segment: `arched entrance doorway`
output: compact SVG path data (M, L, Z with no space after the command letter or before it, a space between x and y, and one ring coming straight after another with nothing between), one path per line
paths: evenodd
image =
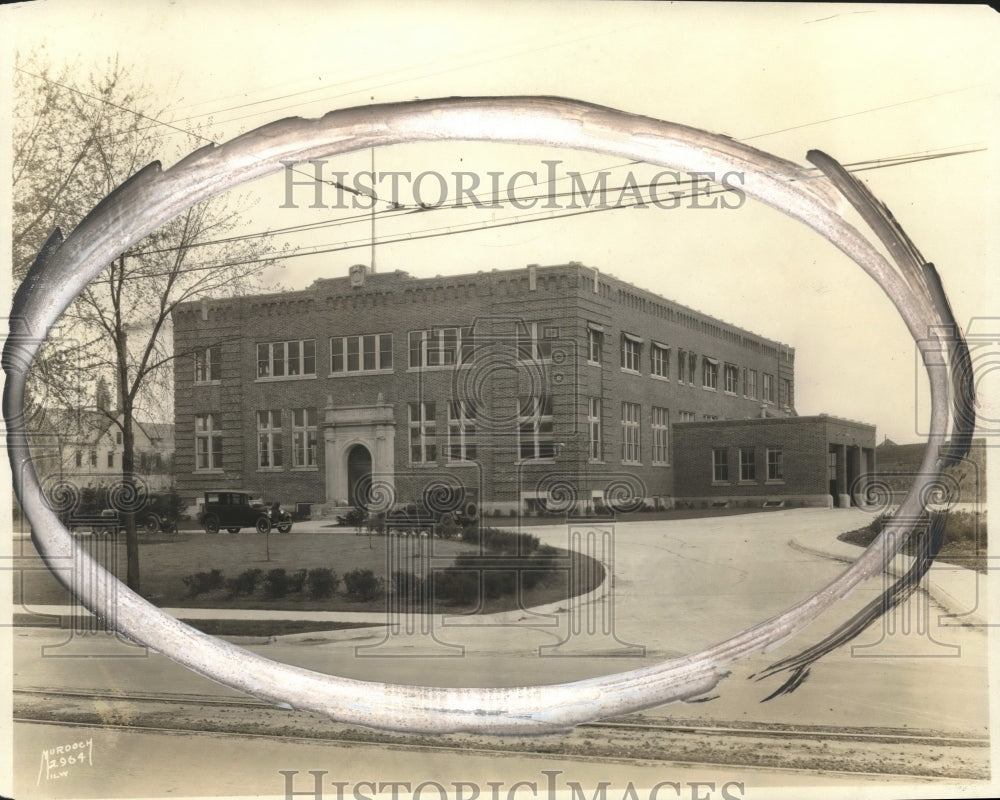
M350 504L356 507L364 505L367 493L363 488L365 483L372 472L372 456L368 448L358 443L350 449L347 456L347 472Z

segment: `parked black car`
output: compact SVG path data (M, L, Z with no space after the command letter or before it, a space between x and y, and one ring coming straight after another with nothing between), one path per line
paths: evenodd
M224 528L230 533L238 533L243 527L253 527L260 533L268 533L272 527L276 527L280 533L288 533L292 527L291 514L280 507L278 503L268 504L252 501L252 493L242 490L223 489L216 491L206 491L204 495L204 505L198 516L199 523L203 525L207 533L214 534Z

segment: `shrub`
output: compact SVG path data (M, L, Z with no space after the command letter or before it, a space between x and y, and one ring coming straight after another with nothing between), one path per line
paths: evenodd
M213 569L209 572L198 572L183 578L183 582L188 588L190 596L193 597L203 593L219 589L224 585L223 575L221 571L217 569Z
M398 570L392 574L392 587L394 595L408 605L415 606L422 605L424 597L424 579L410 572Z
M247 570L242 573L235 579L228 579L225 584L229 592L230 598L240 595L251 595L256 588L257 582L262 572L260 569L255 568Z
M281 568L277 568L269 571L264 579L263 588L266 597L271 599L282 598L289 592L291 583L290 579L285 569Z
M344 574L344 581L347 595L349 599L364 602L376 599L379 595L382 588L382 581L376 577L371 569L356 569Z
M289 577L289 592L302 592L307 576L307 569L299 569Z
M452 568L433 573L435 599L445 600L460 605L468 605L478 600L480 590L478 573L472 571Z
M322 599L330 597L336 592L340 584L340 579L330 568L316 568L308 571L306 580L309 597L313 599Z

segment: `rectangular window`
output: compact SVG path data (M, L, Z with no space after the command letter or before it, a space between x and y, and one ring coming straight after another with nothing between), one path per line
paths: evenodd
M332 374L366 372L392 369L393 334L369 334L362 335L334 337L330 339L330 347L331 355L330 370Z
M781 448L767 448L767 479L770 481L779 481L784 479L783 466L783 452Z
M716 448L712 450L712 480L717 483L729 481L728 464L728 450L724 448Z
M221 380L221 345L215 345L195 353L195 383L204 383L217 382Z
M83 456L81 451L75 451L75 467L80 468L82 467L83 460Z
M281 411L277 410L257 411L258 423L258 467L263 468L277 468L283 466L282 451Z
M588 405L589 459L595 461L603 461L602 428L601 410L602 406L600 398L589 398Z
M621 367L623 369L635 372L639 372L642 346L642 339L631 334L623 333L621 340Z
M703 387L715 390L718 388L718 381L719 367L718 362L708 357L703 357L702 362L703 367L702 374Z
M449 417L448 424L448 457L450 461L456 462L475 461L477 457L476 446L476 409L469 401L450 401L448 408Z
M96 468L97 466L97 452L92 450L89 455L89 461L91 467Z
M774 403L774 391L773 376L768 373L762 373L762 398L765 402Z
M195 451L196 455L195 470L222 470L222 434L217 428L217 421L215 415L211 414L195 415Z
M641 408L639 404L627 402L622 402L622 463L637 463L641 461L640 438L640 422Z
M718 415L708 414L703 414L703 420L708 421L716 421L719 419Z
M726 364L724 368L724 389L727 394L736 394L738 390L739 380L739 368L731 364Z
M692 352L693 353L688 353L688 382L693 385L695 383L695 379L697 372L697 367L698 355Z
M523 460L551 459L555 457L552 399L550 395L524 396L519 398L518 432L519 436L519 457Z
M316 374L315 361L315 339L281 342L261 343L257 345L258 378L296 377Z
M653 449L652 460L654 464L667 464L669 460L668 442L669 430L669 412L667 408L653 406L652 411L652 443Z
M293 467L314 467L318 464L316 460L317 442L317 420L315 408L301 408L292 410Z
M792 392L792 381L787 378L781 378L780 387L780 394L779 401L783 406L794 407Z
M471 327L446 327L422 331L410 331L409 336L409 368L452 366L461 362L457 359L462 358L464 363L471 359L474 347L474 340Z
M109 451L107 455L107 468L114 468L114 451Z
M746 374L746 396L750 399L758 399L758 374L757 370L749 369Z
M669 379L670 359L670 349L662 345L656 343L652 343L650 352L651 354L651 374L657 376Z
M530 322L526 323L516 323L518 360L523 361L543 361L551 359L553 341L558 338L558 328L541 322Z
M756 481L756 471L755 450L752 448L740 448L739 452L740 462L740 481Z
M677 378L680 383L685 381L687 361L687 354L685 350L679 349L678 351L677 368Z
M593 327L588 327L588 362L595 364L600 364L602 360L603 341L604 337L603 331Z
M688 411L680 411L678 417L679 422L693 422L696 420L696 416L694 412Z
M436 440L436 404L431 401L421 403L409 403L409 424L410 458L411 463L433 463L437 461Z

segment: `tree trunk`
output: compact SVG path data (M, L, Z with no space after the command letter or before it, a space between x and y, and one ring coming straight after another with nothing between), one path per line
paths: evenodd
M122 475L125 486L124 496L130 500L136 496L135 469L133 403L127 392L123 392L122 415L123 440ZM140 572L138 538L136 522L136 515L133 510L123 513L126 536L126 548L127 564L126 583L129 588L138 593L140 589Z

